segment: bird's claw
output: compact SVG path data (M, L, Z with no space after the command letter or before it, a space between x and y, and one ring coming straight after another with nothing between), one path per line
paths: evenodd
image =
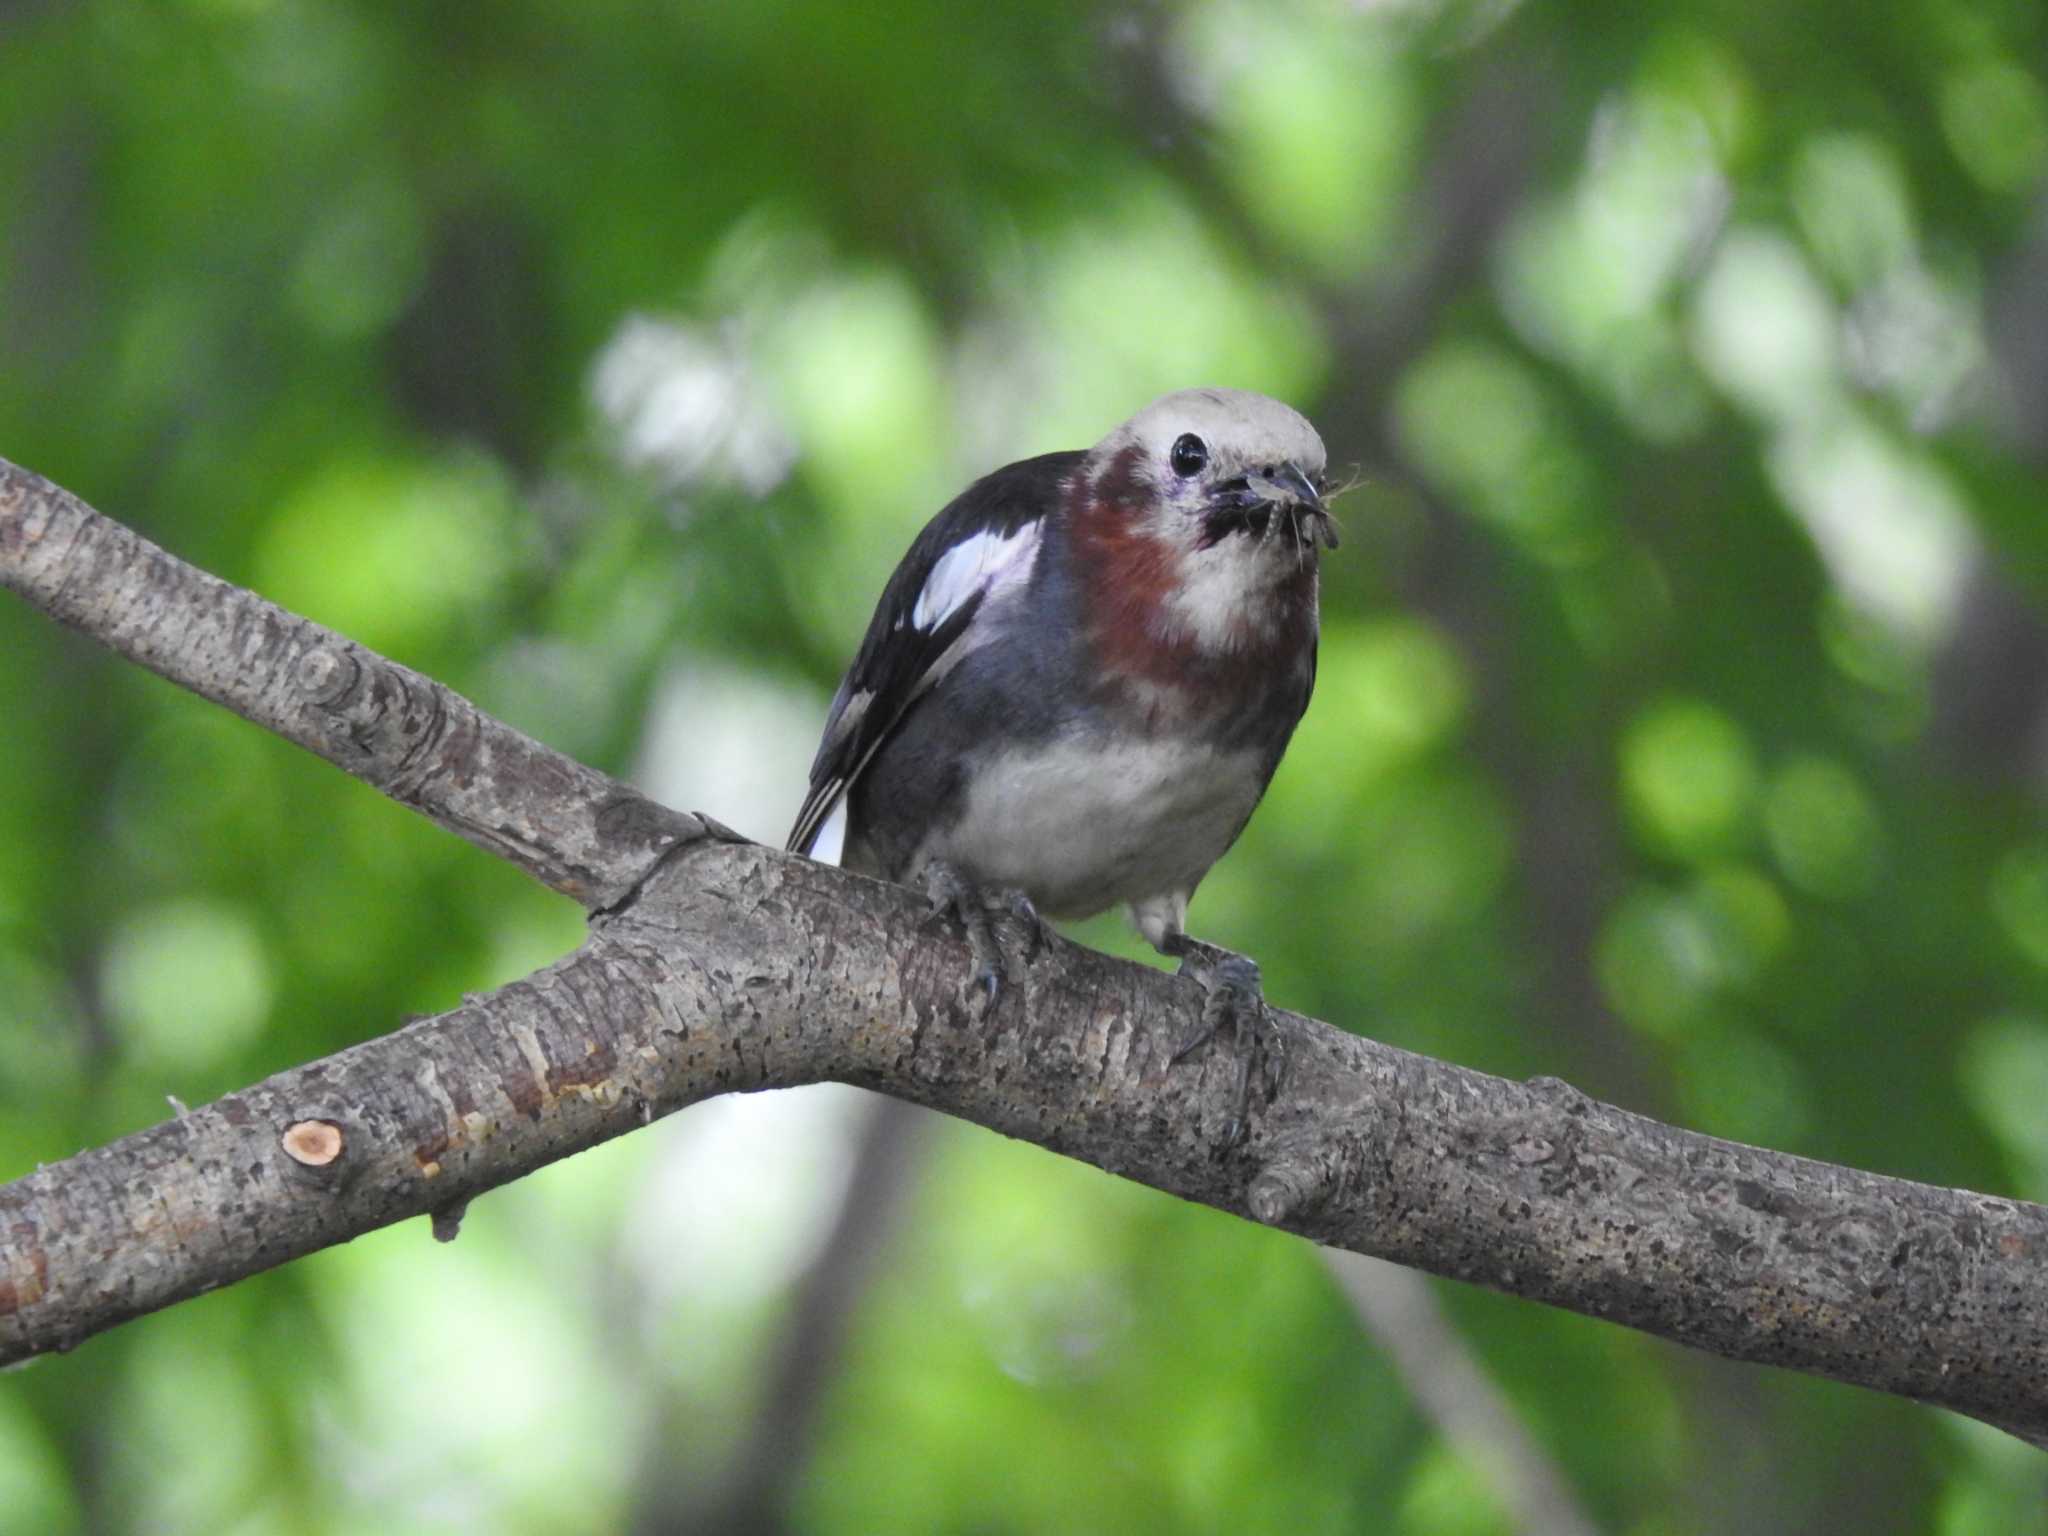
M1269 1022L1257 965L1247 957L1181 936L1176 951L1181 957L1180 974L1195 980L1206 992L1201 1019L1177 1047L1170 1061L1176 1066L1228 1029L1234 1050L1236 1071L1231 1115L1222 1132L1221 1145L1227 1151L1245 1140L1249 1132L1255 1079L1268 1103L1277 1095L1285 1069L1284 1044Z
M1013 963L1019 971L1039 954L1045 943L1044 924L1026 893L1016 889L985 890L976 886L951 865L934 859L925 867L924 883L934 914L956 919L973 955L973 968L961 991L962 1002L976 1023L984 1022L994 1013ZM1022 929L1021 941L1006 942L1000 930L1006 918Z

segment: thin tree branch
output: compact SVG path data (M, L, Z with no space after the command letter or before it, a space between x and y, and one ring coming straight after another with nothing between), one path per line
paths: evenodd
M1443 1436L1488 1480L1513 1529L1523 1536L1597 1536L1597 1530L1566 1479L1530 1434L1508 1398L1448 1318L1425 1277L1414 1271L1336 1249L1324 1248L1323 1259L1367 1331L1386 1355L1419 1406Z
M767 1390L757 1418L729 1470L716 1507L695 1528L728 1536L793 1529L789 1502L810 1460L825 1394L840 1371L856 1313L897 1232L903 1210L914 1187L931 1118L899 1100L873 1099L852 1155L850 1184L825 1242L796 1287L785 1329L765 1376Z
M123 656L313 752L440 825L595 910L629 893L654 856L707 830L704 821L661 808L631 788L513 730L449 689L303 618L188 565L43 479L0 458L0 584Z
M1242 1147L1218 1153L1236 1078L1225 1048L1173 1065L1200 1003L1195 984L1057 941L1042 951L986 1029L968 1027L959 992L969 953L913 893L719 836L714 824L681 822L690 832L646 840L644 878L596 912L583 949L527 980L0 1187L0 1364L65 1347L116 1323L411 1215L454 1211L475 1195L710 1094L833 1079L878 1089L1064 1153L1166 1191L1346 1248L1612 1320L1736 1359L1794 1367L1958 1410L2048 1447L2048 1207L1894 1179L1696 1135L1593 1101L1553 1078L1514 1083L1407 1053L1274 1009L1288 1071ZM0 470L0 580L167 672L327 746L292 693L293 657L343 644L266 605L241 610L233 594L20 471ZM610 780L585 771L509 776L531 825L516 837L477 836L468 810L490 786L463 773L413 772L402 797L478 841L561 877L547 831L559 813L608 870L621 864L581 793L620 794ZM430 728L381 732L373 715L359 757L449 738ZM439 705L475 741L500 730L467 705ZM390 665L350 646L346 664L374 680ZM97 600L104 563L122 601ZM239 665L269 682L245 686L225 674ZM204 663L179 662L187 632ZM407 689L445 691L408 673ZM364 776L391 783L381 758Z
M730 1461L708 1488L679 1484L661 1432L631 1529L638 1536L767 1536L792 1529L790 1504L811 1457L822 1402L839 1372L854 1318L893 1239L922 1163L930 1116L902 1101L870 1096L862 1106L864 1120L851 1154L847 1188L819 1252L795 1283L784 1322L761 1372L766 1387L753 1421Z

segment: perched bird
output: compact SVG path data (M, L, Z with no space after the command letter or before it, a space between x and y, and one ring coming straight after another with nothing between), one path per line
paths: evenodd
M1278 1058L1262 1046L1258 970L1248 959L1188 937L1184 917L1194 889L1245 827L1309 701L1316 671L1318 553L1338 540L1323 499L1325 448L1310 423L1287 405L1254 393L1205 387L1159 398L1087 451L1054 452L1000 468L967 488L924 528L886 586L858 654L834 698L789 849L924 890L936 906L957 916L976 956L972 985L992 1008L1005 975L998 920L1015 913L1035 944L1040 917L1084 918L1125 902L1141 934L1206 989L1203 1024L1176 1053L1177 1062L1230 1024L1238 1044L1239 1104L1226 1141L1243 1135L1255 1053L1274 1075Z

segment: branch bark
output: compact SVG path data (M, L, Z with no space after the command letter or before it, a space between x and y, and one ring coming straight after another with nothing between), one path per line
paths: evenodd
M1218 1154L1235 1072L1221 1046L1193 1065L1171 1065L1200 1003L1194 984L1057 941L1042 952L984 1029L968 1026L957 991L969 954L912 893L733 839L713 822L673 814L495 722L444 688L182 564L48 484L0 461L0 581L127 655L285 734L587 903L592 934L579 951L530 978L0 1187L0 1364L63 1348L114 1324L407 1216L438 1214L443 1229L475 1195L708 1095L832 1079L884 1090L1179 1195L1337 1246L1613 1320L1732 1358L1792 1367L1951 1408L2048 1447L2048 1207L1894 1179L1697 1135L1594 1101L1553 1078L1514 1083L1405 1052L1275 1009L1288 1071L1244 1146Z

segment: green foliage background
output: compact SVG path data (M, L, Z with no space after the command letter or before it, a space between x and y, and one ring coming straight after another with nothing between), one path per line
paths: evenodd
M0 6L0 449L193 560L438 676L547 741L779 841L829 692L893 560L950 491L1006 458L1089 442L1157 392L1203 382L1265 389L1308 410L1356 481L1328 573L1321 691L1265 809L1195 904L1197 931L1257 955L1279 1002L1496 1073L1547 1073L1699 1129L1917 1178L2048 1198L2048 517L2048 113L2042 8L2012 0L1815 3L942 4L21 0ZM743 1447L866 1109L831 1093L696 1110L482 1201L452 1247L393 1230L133 1325L0 1381L0 1533L689 1529ZM1308 1248L960 1126L930 1124L780 1496L801 1531L1507 1531L1482 1471L1435 1434ZM12 1176L521 973L578 941L576 913L343 776L0 602L0 1176ZM1700 1359L1607 1326L1448 1286L1450 1315L1606 1531L2048 1533L2043 1459L1995 1433L1865 1393Z

